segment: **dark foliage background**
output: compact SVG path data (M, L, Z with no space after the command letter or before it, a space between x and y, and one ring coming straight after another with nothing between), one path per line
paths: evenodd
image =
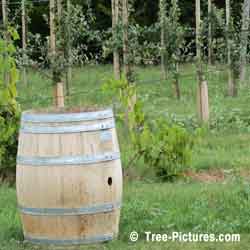
M77 4L83 6L83 10L87 10L88 6L90 6L95 17L95 21L92 25L92 30L106 30L111 27L111 0L71 0L72 4ZM131 23L136 23L142 26L149 26L158 21L158 8L159 2L150 0L131 0L131 3L135 10L131 14ZM30 21L28 26L28 30L34 34L39 33L45 37L49 35L49 31L47 21L49 12L48 5L49 1L33 0L29 0L28 3L33 2L33 8L30 9L29 15ZM186 27L195 28L195 0L180 0L179 4L181 11L181 23ZM241 7L244 0L232 0L232 14L235 21L240 20L241 16ZM10 17L15 16L18 12L20 16L20 6L21 0L9 0L9 13ZM206 17L207 15L207 0L202 0L202 6L203 16ZM213 0L214 4L219 8L225 8L225 1L217 0ZM20 24L20 18L16 18L15 21ZM94 51L97 48L93 48ZM169 2L171 1L167 0ZM1 18L1 12L0 15Z

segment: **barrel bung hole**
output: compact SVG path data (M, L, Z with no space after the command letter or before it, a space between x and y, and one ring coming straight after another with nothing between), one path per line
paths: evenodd
M112 177L109 177L108 180L108 185L111 186L112 184Z

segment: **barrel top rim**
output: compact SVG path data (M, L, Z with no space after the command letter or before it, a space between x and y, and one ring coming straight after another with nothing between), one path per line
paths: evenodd
M91 113L107 111L112 111L112 108L110 107L99 107L93 106L95 107L79 107L61 108L57 108L31 109L27 110L22 112L22 114L41 115L67 115L76 114L87 113Z
M99 108L95 107L87 108L82 107L84 108L79 107L81 108L63 108L59 109L55 108L49 109L36 109L38 110L33 109L22 112L22 122L40 123L45 122L53 123L54 122L70 122L99 120L111 118L113 118L113 112L112 108Z

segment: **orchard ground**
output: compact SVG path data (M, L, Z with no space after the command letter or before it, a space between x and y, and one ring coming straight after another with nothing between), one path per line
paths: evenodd
M244 86L239 86L239 93L237 98L227 97L227 74L224 66L217 66L207 69L206 77L208 81L210 104L210 130L203 127L201 139L196 144L193 155L192 165L187 167L190 170L226 170L226 173L243 171L245 174L250 173L250 110L249 106L250 100L250 82ZM168 116L180 123L184 124L192 130L200 126L196 118L197 108L196 94L197 90L196 70L194 64L183 65L180 70L181 74L180 81L181 92L182 96L179 102L173 95L171 80L165 81L160 80L161 76L160 67L154 66L141 67L136 69L136 74L138 89L138 97L143 101L145 113L152 119L162 116ZM113 101L109 98L106 98L101 88L106 79L112 77L112 65L103 66L93 65L74 70L70 96L65 98L68 106L89 106L96 105L111 106ZM19 94L19 99L23 110L33 108L47 107L52 105L52 90L51 81L39 72L30 72L28 79L29 85L24 87L21 82L18 84ZM123 160L123 166L128 165L128 161L132 153L123 130L117 121L118 132ZM145 166L142 162L137 162L135 168L135 174L147 178L147 172L150 179L152 178L150 171L151 166Z
M194 148L192 164L185 171L185 176L173 183L159 183L153 175L152 166L147 166L141 161L135 162L127 169L129 161L133 154L125 135L125 131L118 120L117 125L124 169L126 176L124 186L124 196L119 239L116 241L98 246L82 247L81 249L202 249L248 249L250 240L250 190L248 182L250 178L250 82L245 85L239 87L238 98L226 97L227 77L225 67L216 65L208 69L207 77L209 89L211 119L209 127L204 126L200 128L200 136L197 140ZM194 65L190 64L181 66L180 84L182 97L179 102L173 95L171 80L161 81L160 67L154 66L140 67L136 68L138 89L138 97L144 102L144 110L151 120L163 115L187 127L191 131L200 126L196 116L196 101L197 83ZM111 65L100 66L95 65L74 69L70 96L65 98L68 106L84 106L97 105L110 106L112 102L103 94L101 87L105 80L113 75ZM15 188L2 185L0 189L0 250L44 249L40 247L35 247L22 243L22 234L20 221L16 207ZM130 231L136 231L141 235L146 231L151 231L155 233L166 233L174 231L186 232L217 233L241 233L241 243L148 243L141 239L136 243L130 243L129 238ZM18 85L19 93L19 100L23 109L46 107L52 105L52 92L51 81L45 76L39 72L29 71L28 78L28 86L23 86L21 81Z

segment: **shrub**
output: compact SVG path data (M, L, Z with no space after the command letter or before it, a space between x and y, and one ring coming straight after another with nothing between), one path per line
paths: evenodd
M130 137L131 145L134 151L134 155L132 155L130 163L141 158L142 158L145 164L152 166L157 177L158 177L162 180L171 180L175 177L181 174L182 170L190 164L192 149L194 142L194 136L185 128L165 118L161 117L152 122L143 111L143 103L137 98L132 110L130 107L131 100L136 94L136 84L131 85L123 78L117 81L112 79L107 81L103 88L104 92L114 97L115 96L118 98L120 114L118 116L126 126ZM128 115L124 115L124 113L128 113Z
M0 36L0 164L1 174L8 172L15 172L15 163L17 147L17 141L18 123L19 119L20 111L19 107L16 101L17 93L16 88L16 84L18 77L18 72L16 68L15 60L13 56L16 50L13 41L18 39L18 34L14 29L10 28L8 30L8 42Z
M175 124L171 125L166 119L160 118L153 123L149 125L145 125L143 130L140 136L139 143L136 145L138 149L142 154L145 163L154 167L155 172L158 177L162 180L171 180L176 177L186 168L187 168L191 161L191 156L193 144L193 138L187 131L187 130Z

